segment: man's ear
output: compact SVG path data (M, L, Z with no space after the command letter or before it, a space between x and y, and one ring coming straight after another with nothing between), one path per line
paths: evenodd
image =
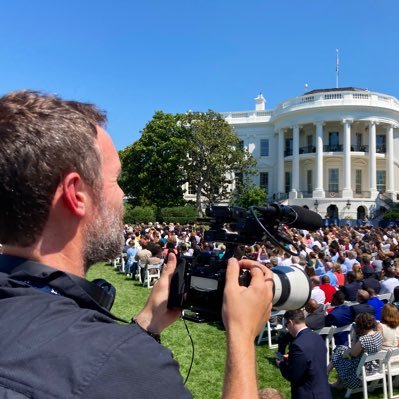
M85 216L89 199L88 191L87 190L87 185L83 181L80 175L75 172L71 172L64 177L62 183L62 198L64 203L68 210L76 216L81 217Z

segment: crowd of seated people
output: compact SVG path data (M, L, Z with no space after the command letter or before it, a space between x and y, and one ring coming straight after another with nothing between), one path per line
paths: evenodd
M344 327L356 321L356 327L352 336L352 348L348 346L348 332L340 332L334 335L336 346L330 368L335 367L338 373L337 388L359 386L359 381L353 373L353 368L357 363L365 350L372 351L398 346L399 334L399 245L399 228L375 228L370 226L352 227L328 226L312 232L295 229L286 229L286 233L294 244L290 249L298 254L293 256L267 242L250 246L242 246L241 251L244 257L256 260L271 268L280 265L294 265L304 270L311 280L311 298L305 309L307 327L317 330L325 326ZM188 225L151 223L125 226L126 246L125 250L127 257L125 272L134 277L140 260L155 261L164 258L169 251L189 256L195 256L203 251L221 259L227 249L224 243L204 242L204 229L195 225ZM279 342L279 350L283 355L292 338L282 333ZM391 298L382 300L378 297L382 294L391 294Z

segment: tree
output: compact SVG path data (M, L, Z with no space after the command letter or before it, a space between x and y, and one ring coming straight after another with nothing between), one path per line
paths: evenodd
M187 130L178 123L178 119L175 115L156 112L151 121L145 126L140 139L120 152L120 156L122 164L122 174L120 180L120 185L129 199L129 203L135 205L164 207L184 205L182 185L185 181L185 175L180 163L187 157L186 147L187 143Z
M242 188L236 192L232 200L233 205L239 206L245 208L252 206L264 206L267 194L266 190L257 186L254 184L249 184L251 185L242 186Z
M196 190L196 209L202 216L203 202L207 205L219 202L228 199L231 194L229 189L234 182L234 174L246 175L254 173L256 162L249 152L241 147L237 136L230 125L225 121L221 115L210 110L206 113L194 112L178 116L182 124L188 132L189 141L187 147L187 155L184 161L184 167L187 182Z

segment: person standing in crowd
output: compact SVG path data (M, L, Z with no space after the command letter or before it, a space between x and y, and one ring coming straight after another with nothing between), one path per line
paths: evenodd
M291 382L291 399L298 399L319 398L328 399L332 399L327 377L326 356L326 347L322 338L306 326L304 314L302 310L294 310L286 312L284 316L286 328L295 340L290 345L288 357L288 361L282 360L276 360L281 372L282 376Z
M93 263L119 257L124 243L122 218L124 194L117 183L121 168L117 152L110 137L103 128L106 117L94 105L62 100L58 97L31 91L19 91L0 97L0 241L3 245L0 257L0 324L8 327L0 329L1 354L0 361L0 397L64 398L69 397L89 399L143 397L171 399L192 397L184 385L177 364L170 351L160 344L160 333L180 317L180 310L166 308L171 280L176 267L176 255L171 254L160 278L153 288L143 309L127 325L119 324L110 311L113 290L108 283L100 282L100 286L85 279L86 272ZM227 352L223 397L227 399L254 398L258 395L256 376L254 339L271 314L273 273L258 262L231 258L227 268L222 315L227 337ZM251 282L248 287L240 286L238 280L241 268L250 268Z

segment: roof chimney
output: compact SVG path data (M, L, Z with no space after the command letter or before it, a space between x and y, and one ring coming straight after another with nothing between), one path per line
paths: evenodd
M256 110L265 110L265 107L266 101L261 92L255 99L256 105Z

